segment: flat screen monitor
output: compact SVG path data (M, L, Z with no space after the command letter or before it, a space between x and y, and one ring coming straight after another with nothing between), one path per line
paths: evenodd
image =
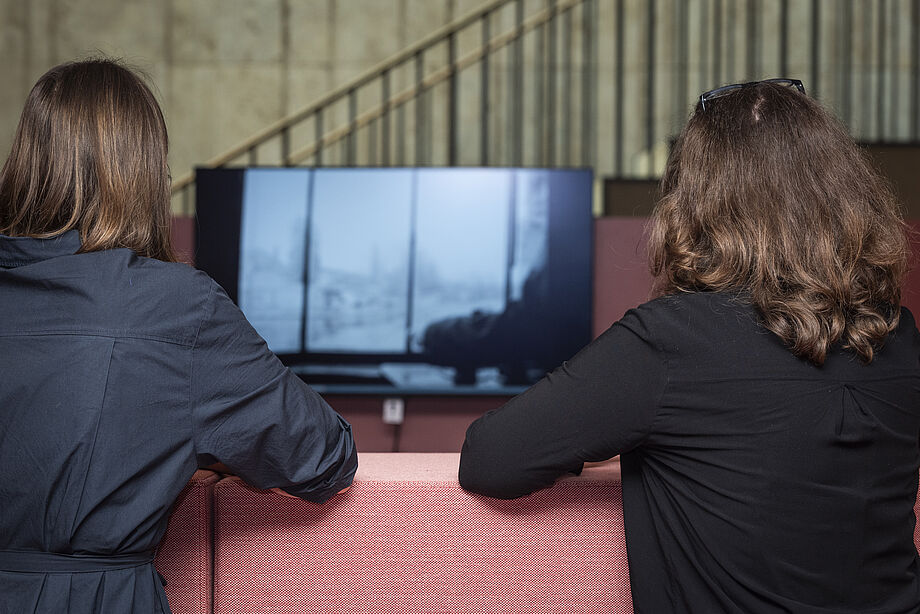
M512 394L521 391L574 354L591 339L592 175L590 170L514 168L272 168L198 169L196 199L197 221L196 265L218 281L281 360L321 392L387 394Z

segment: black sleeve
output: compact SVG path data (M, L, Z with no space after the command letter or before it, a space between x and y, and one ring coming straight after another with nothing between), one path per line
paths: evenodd
M656 414L658 401L666 383L667 371L663 355L651 340L639 310L633 310L574 357L526 391L496 410L490 411L469 426L462 450L459 475L461 485L468 490L497 498L515 498L548 486L566 472L580 473L584 462L605 460L636 447L647 437Z
M286 368L268 348L237 307L215 283L209 301L209 316L203 320L192 356L190 394L195 431L196 452L200 466L221 462L251 485L264 489L279 487L296 496L319 503L328 499L351 483L357 467L357 456L349 424L342 418L314 391Z

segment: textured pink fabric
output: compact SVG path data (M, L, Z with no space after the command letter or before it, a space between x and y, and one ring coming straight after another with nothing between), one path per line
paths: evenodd
M920 522L915 521L915 525L914 536L915 545L920 551ZM914 508L915 518L920 518L920 493L918 493L918 498Z
M607 216L595 220L594 231L594 271L593 334L598 336L624 315L626 311L650 300L652 293L653 279L649 270L646 248L647 240L646 227L649 222L647 217L619 217Z
M622 520L620 482L603 478L619 475L616 468L561 482L552 488L515 501L495 501L465 493L456 482L457 454L410 454L402 455L362 455L357 481L348 492L321 506L252 489L233 477L216 484L215 613L278 612L397 613L401 612L610 613L632 612Z
M211 612L212 556L211 540L213 487L218 479L217 474L209 471L197 471L181 494L169 522L168 529L160 545L155 562L155 568L168 580L165 589L173 614L205 614Z

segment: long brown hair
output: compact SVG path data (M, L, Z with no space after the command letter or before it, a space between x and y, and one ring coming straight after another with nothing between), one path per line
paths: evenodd
M0 234L46 238L77 228L84 252L123 247L131 249L140 255L174 262L170 238L168 147L165 120L152 92L135 73L110 59L95 59L58 65L43 75L32 89L26 101L9 156L0 173Z
M672 149L661 184L661 197L652 218L649 251L658 294L722 290L744 296L758 309L764 326L779 336L794 354L820 366L830 347L839 341L868 363L898 323L902 281L908 266L908 247L904 223L891 189L865 159L842 125L813 99L789 87L763 82L745 86L698 107Z

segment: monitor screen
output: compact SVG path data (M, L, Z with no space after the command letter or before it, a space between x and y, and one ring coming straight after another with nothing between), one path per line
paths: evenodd
M221 284L276 355L320 391L360 393L510 394L521 390L577 352L591 337L592 176L589 170L482 168L283 168L199 169L197 176L197 265Z

